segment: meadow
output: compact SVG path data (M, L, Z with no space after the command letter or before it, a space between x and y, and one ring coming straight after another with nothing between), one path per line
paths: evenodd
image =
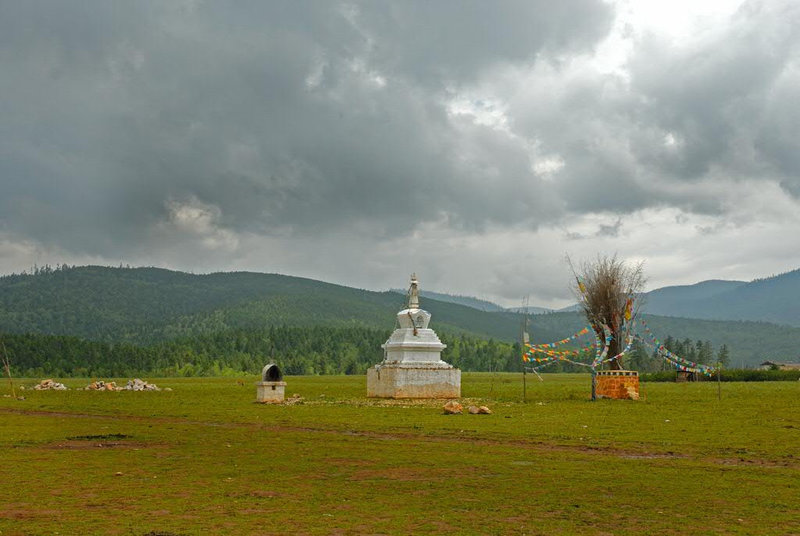
M543 383L528 376L527 402L523 402L520 374L464 373L462 386L463 404L489 405L493 415L442 415L442 401L396 401L367 399L365 376L288 376L287 396L297 392L304 400L291 406L254 404L256 378L145 378L172 392L24 391L25 401L0 396L0 534L118 534L122 535L271 534L800 534L800 382L723 383L719 401L716 383L643 383L640 401L589 400L589 375L545 375ZM86 386L88 379L63 379L70 388ZM0 394L11 393L4 381Z

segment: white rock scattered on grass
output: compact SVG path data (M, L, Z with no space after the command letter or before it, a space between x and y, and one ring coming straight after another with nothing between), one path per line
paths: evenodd
M56 382L51 379L45 379L38 384L33 387L33 389L38 390L66 390L68 389L63 383Z
M468 411L471 414L492 414L491 410L486 406L482 406L478 407L473 405L474 406L469 406Z
M459 414L463 413L463 407L460 403L451 400L446 403L443 407L444 414Z
M141 391L159 391L161 390L157 385L149 383L138 378L133 379L135 380L129 380L125 386L119 386L113 381L106 382L102 380L97 380L90 383L84 390L109 391L120 391L124 390ZM172 391L172 388L166 388L165 391Z
M125 388L126 390L141 391L159 391L161 390L157 385L149 383L138 378L133 379L135 380L129 380Z
M118 391L124 388L117 386L115 382L105 382L102 380L98 380L90 383L84 390L93 390L114 391Z
M285 399L283 403L285 405L303 404L304 403L304 399L300 394L296 393L290 397Z

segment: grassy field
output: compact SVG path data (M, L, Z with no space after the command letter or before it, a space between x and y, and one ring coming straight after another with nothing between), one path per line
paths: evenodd
M149 379L172 392L24 391L25 400L0 397L0 535L25 534L575 534L800 534L800 382L725 383L718 401L716 384L643 384L642 401L589 401L588 375L549 375L544 382L528 379L528 402L523 404L520 375L463 374L464 405L479 403L492 407L493 415L442 415L440 401L390 401L365 399L365 377L289 377L286 393L304 396L303 404L276 406L255 404L255 378L231 379ZM71 387L85 387L87 380L64 380Z

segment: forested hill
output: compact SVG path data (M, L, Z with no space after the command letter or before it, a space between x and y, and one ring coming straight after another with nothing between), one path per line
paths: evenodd
M739 321L721 321L647 315L642 315L655 336L663 342L670 336L678 340L699 341L708 341L716 348L726 345L730 351L731 365L752 367L766 360L800 362L800 328L761 322ZM533 342L548 342L562 338L576 331L585 325L586 321L580 312L560 312L530 316L529 331ZM546 339L547 335L556 332L562 335L557 339Z
M141 346L208 337L227 338L229 334L245 330L254 334L271 326L297 328L365 329L383 332L394 328L396 312L404 306L404 297L394 292L372 292L290 276L244 272L197 275L154 268L117 268L90 266L39 270L35 274L0 277L0 332L64 335L108 343L130 343ZM753 365L766 359L792 361L797 359L800 346L800 329L757 322L725 322L651 316L649 320L654 331L663 341L668 335L680 340L708 340L716 347L728 345L732 362ZM509 343L518 340L522 316L508 312L489 312L423 297L422 306L433 314L432 326L441 334L451 337L465 335ZM541 343L559 340L584 326L585 320L576 312L537 314L530 318L532 341Z
M706 281L694 285L666 287L648 293L646 300L646 309L649 313L661 315L723 320L746 320L768 322L800 326L800 269L782 274L749 282L733 281Z
M303 278L274 274L239 272L197 275L156 268L122 268L87 266L37 270L33 275L13 275L0 277L0 331L15 333L35 333L76 336L94 340L146 344L181 337L201 335L232 329L256 329L271 325L348 327L357 326L384 329L393 329L396 312L404 307L404 297L392 292L375 292L351 288ZM518 339L520 316L512 313L488 313L461 305L424 299L422 306L432 313L435 329L509 341Z
M483 311L492 312L504 311L505 309L498 304L485 300L469 296L455 295L424 290L420 290L420 294L421 298L429 298L438 301L463 305ZM391 289L391 291L403 295L407 292L405 289Z

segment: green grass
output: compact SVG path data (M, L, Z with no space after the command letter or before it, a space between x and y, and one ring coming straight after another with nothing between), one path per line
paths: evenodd
M287 395L299 392L305 403L286 407L254 404L254 377L239 385L235 379L154 379L160 386L173 388L172 392L24 391L25 401L0 397L0 534L420 534L800 534L800 382L724 383L719 401L716 384L643 384L641 401L588 401L589 379L584 375L547 375L544 382L528 377L528 403L522 403L520 375L464 374L462 402L490 405L494 415L441 415L441 401L393 401L365 399L365 377L288 377ZM87 380L68 379L67 386L83 387Z

